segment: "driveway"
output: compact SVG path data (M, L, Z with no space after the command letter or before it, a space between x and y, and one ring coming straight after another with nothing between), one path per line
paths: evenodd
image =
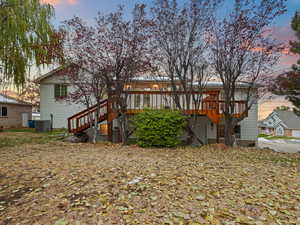
M258 147L261 148L269 148L277 152L294 153L299 153L300 151L300 140L289 140L277 139L271 140L263 138L258 138Z

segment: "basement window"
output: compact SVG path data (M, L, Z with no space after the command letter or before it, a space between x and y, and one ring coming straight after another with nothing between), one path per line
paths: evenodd
M7 107L0 107L0 117L7 117L8 113Z
M234 132L236 138L241 138L241 129L240 125L237 125L236 127L235 125Z
M54 97L57 98L66 98L67 96L67 85L60 84L56 84L54 88Z

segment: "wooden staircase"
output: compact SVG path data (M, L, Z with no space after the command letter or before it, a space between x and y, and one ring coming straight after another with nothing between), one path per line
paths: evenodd
M94 124L95 120L96 119L98 123L108 120L109 115L108 110L108 101L109 100L105 99L100 102L100 110L98 118L97 119L96 117L97 111L97 104L72 116L68 118L68 129L69 133L72 133L76 134L80 133L89 128L90 128L91 124Z

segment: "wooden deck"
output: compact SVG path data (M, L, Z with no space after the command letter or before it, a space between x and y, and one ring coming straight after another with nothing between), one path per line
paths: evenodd
M131 115L142 112L145 108L179 110L175 103L174 92L168 91L128 91L124 94L127 96L127 113ZM180 111L187 115L199 115L206 116L214 123L219 123L223 116L223 110L225 102L219 99L219 91L209 91L201 93L193 92L194 95L201 94L202 98L197 105L191 102L187 103L186 101L184 92L176 92L179 101L182 108ZM91 122L93 122L97 119L98 123L105 121L107 121L109 125L117 116L113 111L113 98L109 101L106 99L101 102L100 109L100 113L98 119L96 115L97 109L97 105L92 106L91 108L78 113L69 118L68 119L68 129L70 133L79 133L87 129L91 126ZM234 101L234 112L232 112L234 116L238 117L245 113L247 108L246 105L246 101Z

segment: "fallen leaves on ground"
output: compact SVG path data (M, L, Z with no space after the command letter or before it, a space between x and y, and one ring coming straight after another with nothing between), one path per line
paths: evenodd
M143 149L133 146L126 146L103 144L92 145L88 144L74 144L55 142L50 144L28 145L0 149L0 224L33 224L38 225L47 224L64 225L103 224L107 225L114 224L160 224L171 225L184 224L188 225L221 224L254 224L258 225L293 224L300 224L300 154L284 154L252 149L221 149L216 146L209 146L201 148L155 149Z

